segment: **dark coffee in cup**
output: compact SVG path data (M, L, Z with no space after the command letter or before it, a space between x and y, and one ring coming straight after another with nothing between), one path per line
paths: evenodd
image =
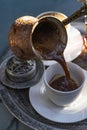
M60 91L68 91L68 86L67 88L68 83L66 77L67 76L61 75L56 75L50 80L49 84L52 88ZM72 78L71 77L70 81L73 87L72 91L73 90L74 90L78 88L79 86L77 82Z

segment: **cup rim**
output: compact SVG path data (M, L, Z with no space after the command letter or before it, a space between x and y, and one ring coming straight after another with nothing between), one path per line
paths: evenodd
M59 12L55 11L47 11L43 12L36 16L38 17L35 18L39 18L43 16L44 15L50 15L50 13L53 13L60 14L67 18L68 16L63 13L58 11Z
M50 16L52 14L55 18L54 14L57 15L59 14L60 15L64 17L64 19L57 19L60 20L61 22L67 18L69 17L65 14L61 12L57 11L46 11L44 12L43 12L38 15L37 16L36 18L40 19L41 17L46 16ZM67 30L70 26L70 23L65 26ZM55 17L57 18L57 16Z

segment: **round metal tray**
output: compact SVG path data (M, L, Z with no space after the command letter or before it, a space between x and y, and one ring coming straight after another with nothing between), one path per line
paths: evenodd
M12 114L14 116L20 121L29 127L34 129L43 130L49 130L68 129L72 128L72 129L76 128L81 127L86 124L87 120L81 121L82 122L63 124L65 123L57 123L46 119L41 116L35 111L30 103L29 98L29 89L17 90L9 88L6 88L4 86L1 92L1 96L2 100L6 107Z
M66 130L70 129L74 129L87 128L87 119L76 123L57 123L44 118L45 117L40 116L33 108L29 100L29 88L22 89L20 90L7 87L6 87L1 84L0 85L0 90L1 98L4 104L11 114L24 124L28 126L30 128L32 128L36 130L55 130L68 129ZM8 55L8 54L4 57L6 58Z

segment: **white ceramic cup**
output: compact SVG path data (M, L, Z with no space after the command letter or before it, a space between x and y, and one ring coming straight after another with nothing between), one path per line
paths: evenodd
M74 100L75 102L75 100L79 95L81 91L84 86L85 77L84 72L79 66L71 62L68 62L67 65L69 69L70 73L70 74L73 80L74 79L79 85L80 86L76 89L71 91L65 91L67 92L63 91L60 91L53 88L49 85L49 81L56 75L58 74L65 75L65 74L60 64L58 63L54 64L47 68L47 69L44 74L44 81L46 89L46 94L50 100L54 103L59 106L65 106L70 105Z

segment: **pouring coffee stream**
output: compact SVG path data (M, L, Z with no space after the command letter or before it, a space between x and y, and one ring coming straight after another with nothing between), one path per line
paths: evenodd
M55 60L60 63L65 72L66 78L68 82L67 87L68 90L72 90L73 88L72 89L71 79L69 71L67 67L67 65L64 58L63 53L66 46L67 40L67 33L65 28L63 24L57 19L53 17L49 16L44 16L43 18L39 19L39 21L35 26L33 29L32 35L32 39L33 49L36 54L39 58L42 58L46 60Z
M81 17L82 16L87 13L87 7L86 5L82 7L79 10L72 14L72 15L61 22L56 18L52 16L43 16L39 18L37 23L34 26L32 30L32 35L31 40L32 38L32 43L33 49L36 55L40 58L42 58L46 60L55 60L60 63L62 67L64 70L66 76L67 82L68 83L67 86L68 91L72 90L74 89L72 85L72 82L70 74L68 69L67 64L64 58L63 53L67 43L67 34L66 30L64 26L71 22L77 18Z

